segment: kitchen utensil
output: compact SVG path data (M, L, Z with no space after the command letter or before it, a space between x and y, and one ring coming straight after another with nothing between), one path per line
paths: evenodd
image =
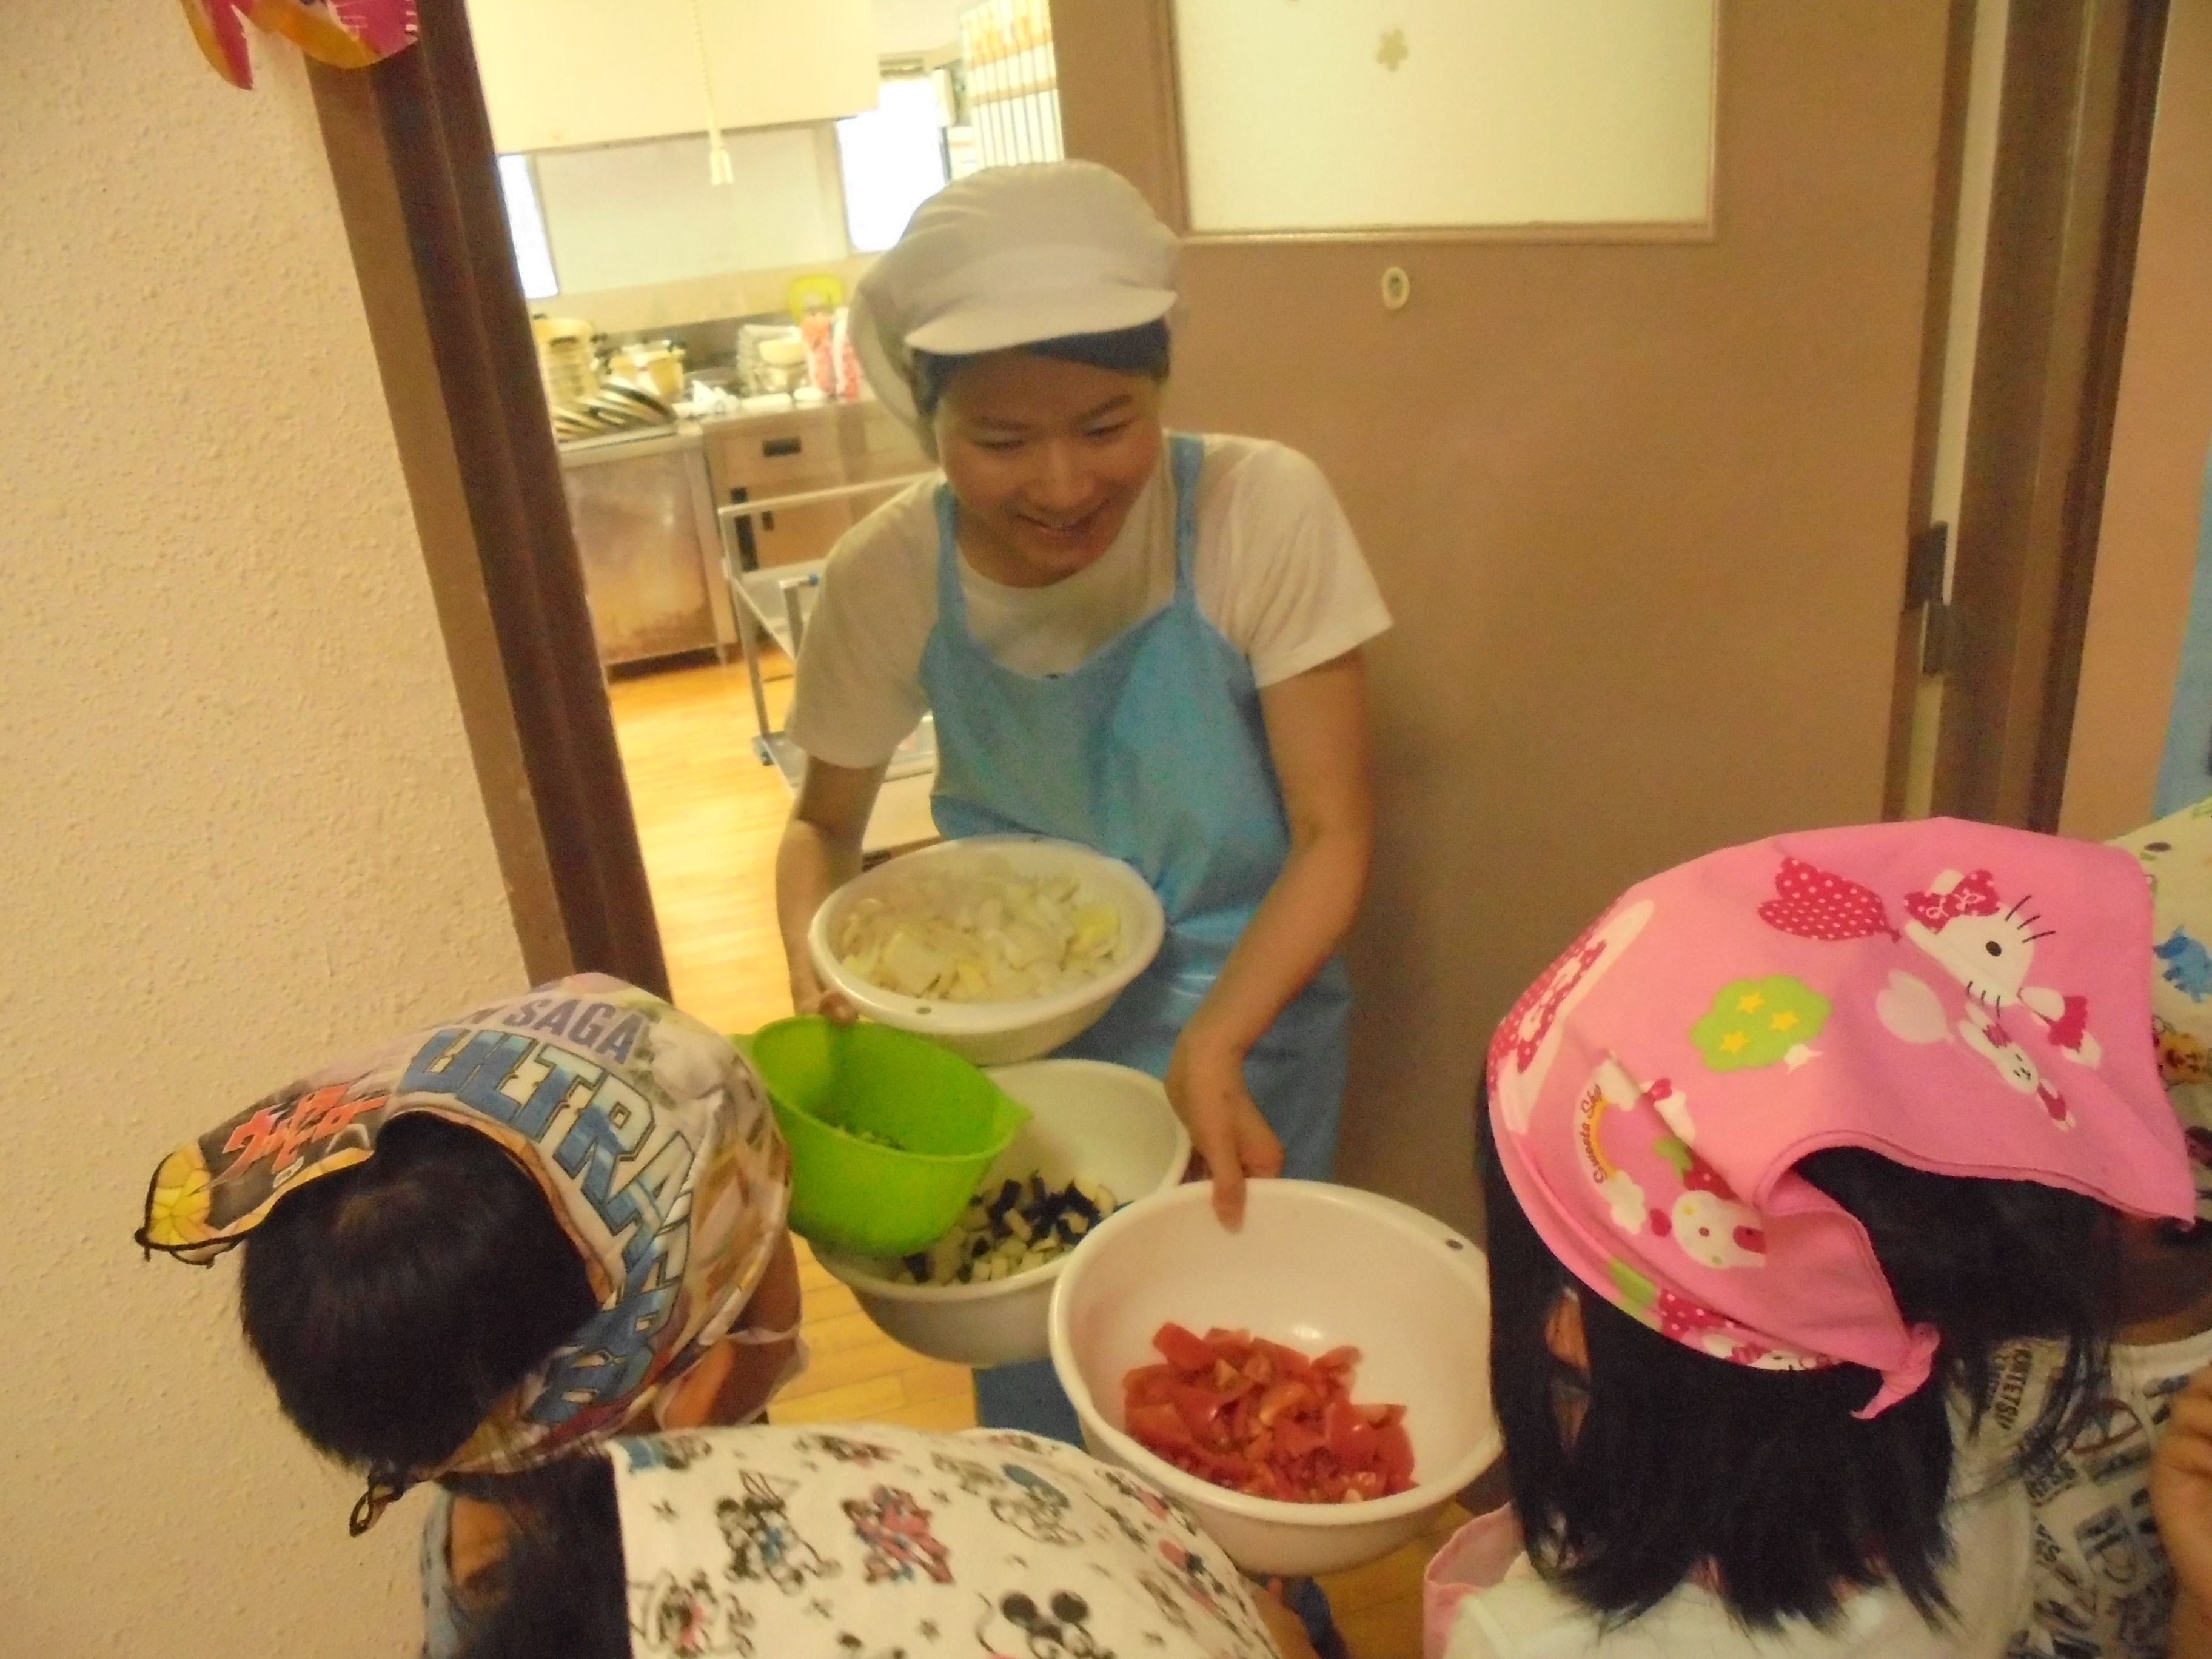
M611 374L651 392L665 403L672 403L684 393L684 362L683 353L665 342L649 343L635 343L617 349L611 355L609 365Z
M1078 1178L1101 1182L1124 1203L1180 1183L1190 1159L1190 1140L1158 1080L1130 1068L1091 1060L1048 1060L1000 1068L988 1073L994 1084L1030 1112L1030 1119L978 1184L987 1195L1006 1180L1041 1174L1050 1187ZM963 1366L991 1366L1044 1358L1048 1353L1048 1307L1052 1291L1071 1255L1007 1279L975 1285L911 1285L891 1278L898 1264L822 1248L816 1255L825 1269L852 1289L864 1312L892 1339L917 1352Z
M674 421L675 413L669 404L651 391L621 380L610 380L601 388L603 397L611 398L631 409L650 423L663 423Z
M1441 1510L1494 1460L1502 1448L1488 1391L1489 1294L1486 1259L1472 1243L1420 1212L1375 1194L1318 1182L1264 1179L1249 1183L1242 1227L1225 1230L1212 1212L1211 1183L1189 1184L1131 1205L1100 1224L1060 1273L1048 1316L1052 1358L1092 1454L1134 1471L1189 1504L1210 1534L1240 1567L1260 1576L1297 1576L1342 1570L1378 1559L1420 1534ZM1315 1355L1343 1344L1361 1350L1352 1393L1361 1402L1403 1404L1415 1455L1413 1490L1364 1503L1305 1504L1251 1498L1201 1480L1152 1455L1123 1431L1123 1380L1131 1369L1157 1361L1152 1335L1168 1320L1201 1333L1211 1327L1240 1328Z
M924 1248L955 1224L984 1174L1010 1144L1029 1114L980 1071L939 1045L881 1025L845 1024L810 1015L773 1023L743 1044L765 1086L793 1158L790 1226L809 1240L864 1255L896 1256Z
M580 403L599 389L599 377L594 350L594 331L586 319L570 318L532 318L532 328L543 381L550 404L557 406Z
M817 911L809 932L810 951L817 972L867 1018L932 1038L980 1065L1005 1065L1047 1054L1097 1023L1122 989L1150 964L1164 941L1164 919L1160 902L1146 880L1128 866L1077 843L1023 835L961 839L911 853L865 872L836 890ZM906 878L925 861L944 866L991 859L1001 860L1022 875L1073 874L1086 896L1115 904L1121 914L1121 952L1113 967L1092 980L1053 995L1006 1002L952 1002L913 999L867 982L845 967L835 946L853 906Z

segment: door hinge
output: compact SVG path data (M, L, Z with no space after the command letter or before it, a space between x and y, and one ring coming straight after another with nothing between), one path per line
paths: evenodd
M1908 615L1917 610L1921 616L1920 672L1924 678L1942 675L1948 663L1953 617L1945 593L1950 526L1946 522L1932 523L1911 538L1909 544L1904 609Z
M1923 678L1940 676L1947 671L1952 642L1953 615L1949 603L1939 599L1922 608L1921 655L1920 672Z
M1950 526L1946 523L1933 523L1911 538L1909 546L1904 609L1909 611L1924 605L1940 604L1943 599Z

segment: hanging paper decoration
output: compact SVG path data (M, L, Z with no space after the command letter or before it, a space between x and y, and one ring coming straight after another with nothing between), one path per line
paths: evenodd
M181 0L187 20L207 62L233 86L248 89L253 81L244 24L248 19L265 32L287 39L318 61L339 68L362 68L390 57L414 43L419 34L416 0Z

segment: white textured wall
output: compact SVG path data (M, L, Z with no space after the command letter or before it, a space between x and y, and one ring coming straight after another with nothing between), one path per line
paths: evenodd
M8 396L0 398L0 1152L12 1262L0 1279L9 1382L0 1417L0 1652L56 1659L136 1654L172 1659L401 1655L416 1640L407 1509L358 1545L344 1531L350 1484L318 1465L280 1424L234 1332L234 1271L142 1263L129 1241L149 1169L164 1149L329 1051L440 1013L521 975L304 82L287 51L265 51L263 90L235 93L203 67L173 4L0 3L0 313L7 319Z

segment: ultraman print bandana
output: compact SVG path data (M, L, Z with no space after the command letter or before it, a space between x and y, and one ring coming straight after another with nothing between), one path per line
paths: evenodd
M199 1264L236 1246L292 1191L374 1157L380 1131L409 1114L427 1113L485 1133L533 1176L586 1262L602 1310L508 1396L445 1467L379 1473L357 1529L409 1482L453 1474L514 1474L621 1431L649 1406L659 1384L730 1333L783 1236L789 1162L761 1085L729 1040L649 994L606 976L583 975L489 1005L367 1057L327 1068L270 1097L170 1153L152 1179L140 1243Z
M1001 1430L946 1434L872 1425L829 1431L811 1427L721 1429L620 1440L611 1445L636 1659L816 1654L865 1659L960 1654L996 1659L1275 1659L1243 1581L1184 1507L1149 1484L1065 1445Z

